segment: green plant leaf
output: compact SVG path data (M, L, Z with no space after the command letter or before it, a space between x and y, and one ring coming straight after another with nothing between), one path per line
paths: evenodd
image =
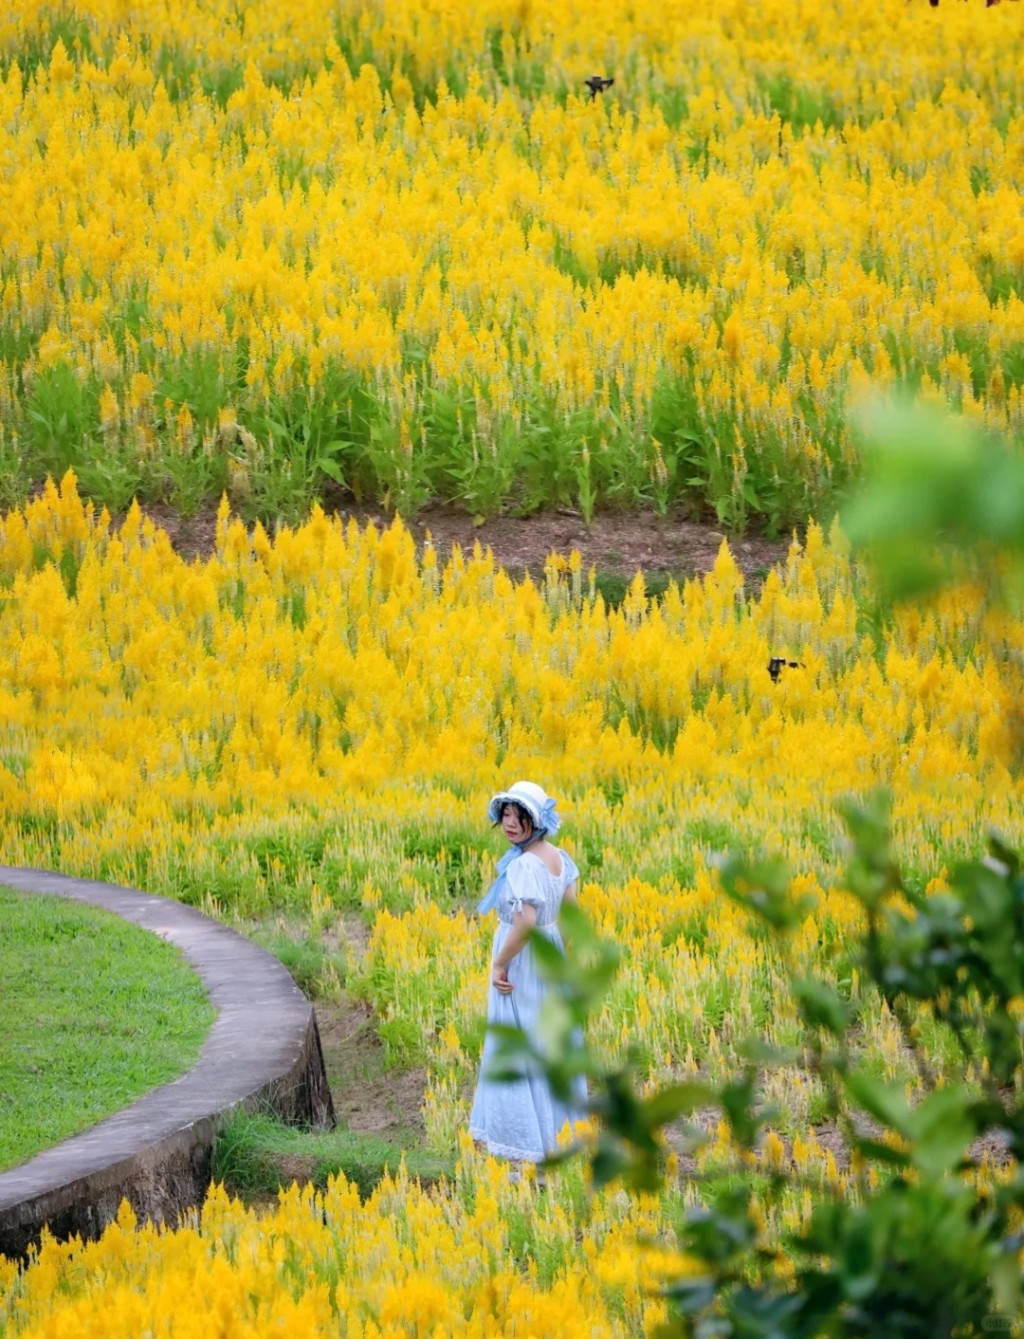
M824 1028L837 1038L844 1037L849 1021L848 1008L833 989L822 982L807 977L792 981L792 988L803 1018L809 1026Z
M538 1048L543 1055L552 1056L559 1054L568 1046L575 1023L573 1013L563 998L556 993L551 993L544 999L537 1022L537 1034Z
M851 1070L840 1076L849 1095L863 1110L907 1139L911 1137L910 1109L901 1090L861 1070Z
M328 456L321 456L317 458L316 467L330 478L336 483L343 486L345 483L345 477L337 461Z
M911 1157L914 1164L923 1175L938 1178L951 1171L959 1164L976 1130L972 1114L972 1097L962 1085L949 1085L929 1093L910 1113Z
M854 1147L866 1158L899 1167L907 1167L912 1163L909 1154L881 1141L865 1137L855 1139Z
M725 860L720 872L720 882L729 896L765 921L772 929L785 931L796 927L805 918L809 905L808 899L794 896L791 892L788 867L782 860L775 858L752 861L734 853Z
M683 1082L660 1089L656 1094L645 1102L643 1106L644 1117L648 1128L657 1129L682 1115L691 1113L696 1107L711 1102L714 1092L706 1085L695 1082Z
M850 1224L838 1262L839 1271L847 1298L855 1302L865 1299L872 1293L878 1282L880 1262L875 1237L881 1234L882 1223L869 1213L861 1213L854 1218Z
M757 1036L751 1036L737 1043L736 1051L739 1057L761 1067L782 1067L794 1064L799 1060L801 1052L797 1047L785 1047L774 1045Z

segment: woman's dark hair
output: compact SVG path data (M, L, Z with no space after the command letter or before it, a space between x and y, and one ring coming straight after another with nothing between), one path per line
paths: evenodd
M523 805L516 801L506 800L500 805L497 819L492 826L500 826L506 809L510 807L514 809L520 821L524 826L528 826L531 831L535 830L536 825L531 814Z

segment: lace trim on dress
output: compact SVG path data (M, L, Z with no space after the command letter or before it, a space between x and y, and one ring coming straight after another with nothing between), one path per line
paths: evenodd
M547 1155L542 1152L524 1150L488 1140L485 1132L477 1128L471 1127L469 1132L471 1137L478 1142L485 1145L489 1153L494 1156L518 1161L539 1162L544 1160Z

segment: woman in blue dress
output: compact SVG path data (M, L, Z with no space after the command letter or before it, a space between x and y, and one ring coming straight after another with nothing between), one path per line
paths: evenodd
M477 910L483 913L496 908L499 919L491 956L488 1023L518 1027L535 1039L541 1003L550 988L541 975L527 934L535 928L565 953L557 921L563 900L574 901L579 871L569 856L547 840L561 826L554 803L536 783L521 780L489 801L488 816L493 824L500 825L511 847L498 863L499 876ZM557 1148L557 1137L564 1125L582 1114L586 1099L586 1081L579 1077L572 1107L556 1099L542 1073L525 1064L522 1077L497 1083L486 1076L497 1043L488 1031L470 1122L470 1136L495 1156L519 1162L540 1162Z

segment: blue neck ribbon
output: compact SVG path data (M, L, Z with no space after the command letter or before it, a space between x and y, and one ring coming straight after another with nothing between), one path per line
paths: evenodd
M497 904L506 882L506 873L509 866L513 861L526 852L529 847L544 836L546 830L539 829L523 842L513 844L497 862L498 875L477 907L477 914L483 915L489 913Z

